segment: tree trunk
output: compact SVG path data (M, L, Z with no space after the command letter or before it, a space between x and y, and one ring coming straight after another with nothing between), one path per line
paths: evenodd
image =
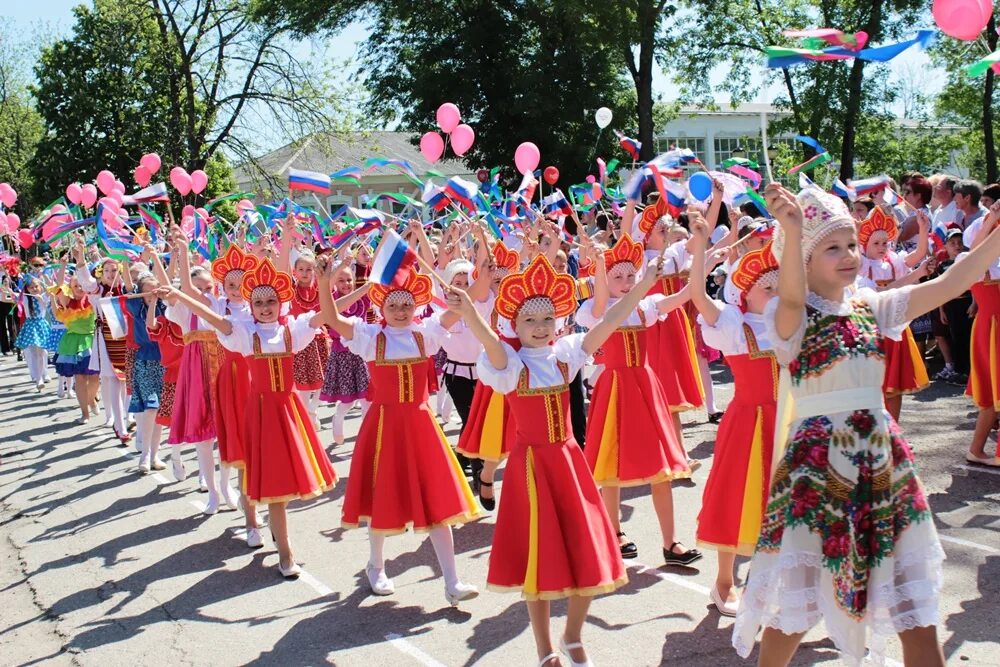
M640 33L638 64L635 80L637 96L638 140L641 144L640 157L641 161L650 161L654 156L655 149L654 134L652 83L655 41L655 34L659 18L657 8L652 0L640 0L637 14L638 26Z
M995 142L993 122L993 95L995 80L994 70L991 68L987 70L982 102L983 133L986 168L986 183L997 183L998 177L997 152ZM986 34L990 52L996 51L998 39L994 18L991 16L987 27Z
M841 152L840 178L845 181L853 177L853 165L858 121L859 121L863 95L862 90L865 61L858 59L854 59L849 77L848 94L845 110L843 140ZM866 29L870 39L875 40L881 35L882 1L876 0L873 4Z

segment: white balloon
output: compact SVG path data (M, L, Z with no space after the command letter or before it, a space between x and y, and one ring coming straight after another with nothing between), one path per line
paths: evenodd
M612 119L612 111L606 107L600 107L595 113L595 119L597 124L600 129L603 129L609 125Z

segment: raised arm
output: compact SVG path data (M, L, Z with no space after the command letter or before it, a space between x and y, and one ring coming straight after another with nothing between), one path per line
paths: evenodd
M636 215L636 200L629 199L626 204L621 223L621 229L628 232L631 237L634 233L633 226L633 222Z
M690 248L693 258L687 287L692 302L708 326L714 326L721 315L721 310L713 299L709 298L706 289L706 249L710 233L707 225L701 215L689 207L688 212L689 225L692 235Z
M122 277L124 282L126 293L130 294L134 292L135 285L133 283L131 276L131 263L127 254L124 255Z
M216 313L212 309L183 291L169 286L161 286L154 291L158 298L175 300L183 302L192 312L218 331L225 335L230 335L232 331L232 325L231 321Z
M801 324L806 302L807 285L804 259L802 251L802 233L803 213L793 194L779 184L772 183L767 186L765 195L768 208L781 225L784 239L777 289L779 301L775 318L776 331L781 339L787 341L795 335Z
M595 270L593 284L594 291L591 306L593 315L598 318L604 317L610 296L607 280L607 270L605 261L602 253L594 253ZM637 290L639 286L634 286L633 291Z
M333 256L322 256L317 259L317 284L320 308L320 312L313 316L310 320L310 326L317 329L330 322L331 314L337 312L336 305L333 299L331 281L337 270Z
M291 252L295 241L296 227L294 220L290 216L286 216L281 223L281 236L280 240L281 246L275 265L276 269L282 272L291 273Z
M917 220L919 228L917 244L917 248L913 251L905 255L904 261L907 267L913 268L919 265L922 260L927 256L928 249L929 221L923 211L917 212Z
M982 226L991 230L983 242L969 253L962 261L957 262L941 275L934 279L914 286L910 292L906 316L907 321L913 319L962 294L987 271L1000 255L1000 234L997 230L997 223L1000 218L1000 202L995 202Z

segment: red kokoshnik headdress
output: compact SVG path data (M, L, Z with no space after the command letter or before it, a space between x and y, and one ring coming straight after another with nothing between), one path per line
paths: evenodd
M576 310L576 283L570 275L557 273L544 255L537 255L524 271L510 274L501 281L495 303L496 313L514 323L518 313L525 303L534 299L546 299L551 302L556 317L566 317Z
M412 268L402 285L392 285L386 286L373 283L369 290L368 295L374 305L381 309L387 298L392 294L398 292L408 293L412 297L415 307L425 306L431 302L432 296L432 282L429 276L419 273Z
M637 270L641 267L644 259L644 252L642 244L632 240L628 233L625 233L611 249L607 250L603 253L606 269L609 271L617 265L623 263L631 264Z
M275 291L279 302L284 303L291 301L293 294L293 282L291 277L288 273L277 270L269 258L265 258L255 267L244 274L241 286L241 294L247 302L252 301L252 294L257 289L269 287Z
M858 237L860 246L862 250L866 249L869 242L875 234L881 232L886 234L889 241L895 240L897 233L897 227L896 220L892 216L888 214L880 207L876 206L865 220L861 224L858 231Z
M224 282L230 273L237 272L242 276L245 272L253 270L261 262L258 258L242 251L236 244L232 244L223 255L215 260L211 264L211 272L214 279L219 282Z

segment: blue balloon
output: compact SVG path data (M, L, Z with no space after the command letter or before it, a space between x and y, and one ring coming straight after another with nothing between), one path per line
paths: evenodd
M691 176L688 183L688 187L693 197L700 201L704 202L710 198L712 193L712 180L708 174L704 172L697 172Z

